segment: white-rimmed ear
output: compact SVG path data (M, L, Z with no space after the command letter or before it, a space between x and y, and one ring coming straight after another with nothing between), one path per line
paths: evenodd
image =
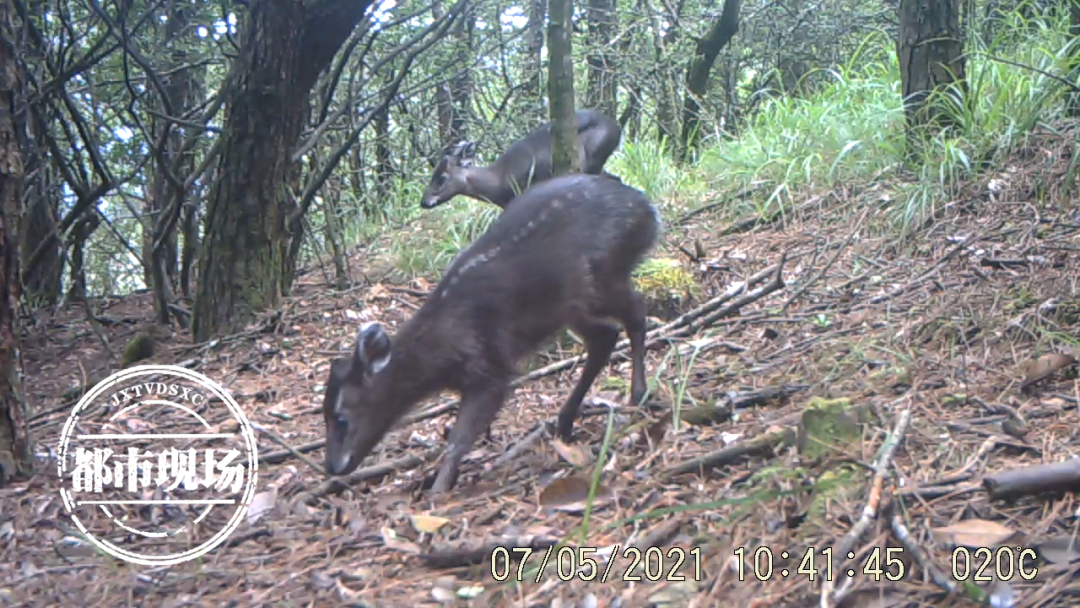
M361 326L357 336L354 357L354 361L371 374L377 374L387 366L391 358L391 343L389 337L378 322L368 322Z

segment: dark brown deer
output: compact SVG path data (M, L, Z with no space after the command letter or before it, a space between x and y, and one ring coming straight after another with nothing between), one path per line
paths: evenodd
M431 488L436 494L454 487L461 461L480 434L488 428L513 390L510 386L518 362L563 327L570 327L586 342L587 358L580 378L558 415L557 434L569 441L582 400L613 351L622 325L629 336L632 362L631 401L639 405L646 390L644 363L645 303L631 285L631 273L657 241L662 226L656 209L642 192L600 175L569 174L550 179L527 190L495 220L488 230L456 258L418 312L391 338L377 322L360 327L352 354L332 362L323 402L327 435L325 468L332 475L350 474L368 456L393 425L417 403L445 389L461 394L460 408L442 464Z
M532 185L551 178L551 148L552 144L551 123L547 122L522 139L512 144L491 164L485 167L474 167L475 142L468 141L460 142L440 160L423 195L421 206L426 209L432 209L460 195L491 203L504 208L519 194ZM576 115L578 134L578 152L581 174L603 174L617 181L622 181L603 170L605 163L621 142L622 129L616 120L596 110L577 110Z

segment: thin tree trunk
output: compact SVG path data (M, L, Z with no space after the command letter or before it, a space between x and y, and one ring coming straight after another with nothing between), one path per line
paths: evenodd
M549 0L550 16L547 33L547 39L549 54L548 87L549 105L551 109L552 131L552 175L580 172L579 158L576 152L578 146L575 113L572 43L570 38L572 9L572 0Z
M590 50L587 60L589 71L587 98L589 106L613 117L617 111L617 79L616 56L610 49L617 25L616 0L588 0L588 35Z
M20 294L18 227L22 211L22 190L24 173L15 122L16 96L23 86L16 61L17 47L13 24L14 8L11 0L0 0L0 486L13 480L25 478L31 473L33 464L26 415L28 409L22 387L19 347L20 329L18 310Z
M963 40L959 26L960 0L901 0L899 6L900 30L898 40L898 54L906 122L906 131L910 142L925 128L935 129L949 126L951 120L947 112L943 112L940 103L931 101L932 95L945 93L950 85L965 87L965 65Z
M738 32L739 22L740 0L725 0L723 10L719 18L715 20L706 35L697 42L694 55L687 72L686 83L687 90L684 97L683 104L679 151L680 158L685 161L695 149L700 138L701 110L700 100L704 98L708 87L711 71L718 55Z
M1069 33L1073 40L1074 45L1080 45L1080 0L1069 0L1069 6L1070 22ZM1071 117L1076 117L1080 116L1080 92L1073 91L1069 96L1067 104L1067 114ZM1074 46L1073 56L1070 61L1070 65L1072 74L1071 78L1073 82L1077 82L1077 74L1080 74L1080 46Z

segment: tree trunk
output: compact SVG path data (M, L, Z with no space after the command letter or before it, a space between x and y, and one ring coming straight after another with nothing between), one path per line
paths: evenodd
M19 141L15 128L15 99L22 86L16 59L16 38L13 25L14 9L11 0L0 0L0 485L29 476L33 464L26 418L27 406L22 388L19 345L20 332L18 310L21 283L19 275L18 230L21 215L23 171Z
M548 94L550 110L550 118L553 122L552 131L552 175L580 172L578 153L576 152L578 144L575 111L572 44L570 36L572 9L572 0L549 0L550 13L547 34L549 60L548 77Z
M1080 44L1080 0L1069 0L1069 6L1070 22L1069 33L1073 40L1074 44ZM1067 104L1067 114L1071 117L1076 117L1080 116L1080 92L1072 91L1069 96ZM1080 73L1080 47L1075 47L1070 62L1071 71L1073 75L1072 79L1075 83L1077 73Z
M589 107L596 109L614 118L617 112L617 80L616 55L610 49L617 25L616 0L588 0L588 36L590 51L587 60L589 71L587 97Z
M155 157L155 169L146 201L145 225L143 230L142 253L146 286L153 290L155 311L158 324L168 324L171 316L168 305L173 299L178 267L178 226L186 193L173 180L182 181L186 176L184 171L170 179L168 173L172 171L177 157L182 152L183 138L178 127L158 118L155 122L153 132L156 138L167 132L161 155ZM163 113L181 116L186 112L190 103L193 77L189 69L181 67L188 63L188 56L179 37L187 26L189 13L175 0L167 4L164 46L168 54L164 87L166 100L161 103ZM188 171L194 169L190 155L186 162ZM163 245L155 252L154 244L159 240Z
M687 90L683 100L682 119L679 147L680 160L688 160L700 140L701 110L700 101L704 99L709 82L710 73L720 52L738 32L740 0L725 0L721 15L713 23L706 35L697 42L694 55L687 72L686 85Z
M261 312L276 305L288 289L290 240L303 236L289 234L289 215L295 207L287 187L296 174L290 157L307 116L309 95L316 81L366 12L371 0L324 0L306 5L300 0L252 0L242 35L241 48L232 72L234 77L226 111L221 154L216 168L219 176L208 197L205 233L198 261L199 278L193 314L192 333L196 342L241 330Z
M965 87L965 60L963 54L963 39L960 33L959 22L961 0L901 0L899 7L899 23L898 52L908 140L925 128L947 127L950 119L931 95L946 93L946 88L954 84Z
M548 5L547 0L530 0L528 20L526 27L526 56L523 62L523 80L525 84L522 88L524 98L528 100L527 107L527 113L523 117L526 129L531 130L541 123L545 114L543 106L542 83L542 52L544 44L545 33L544 24L547 17Z
M59 225L58 198L54 192L51 167L35 145L31 143L24 146L27 173L33 176L26 182L27 207L24 212L19 233L21 258L28 259L41 243L47 242L48 236ZM54 243L46 248L39 264L26 278L23 296L33 306L54 305L60 301L63 271L62 254L59 245Z
M390 114L390 107L388 105L377 113L373 120L375 140L374 144L375 150L376 191L380 200L386 200L390 192L390 185L394 172L389 132Z
M85 246L89 239L100 224L100 217L95 211L91 210L73 225L68 243L71 253L69 265L70 278L67 298L69 302L84 302L87 297L87 290L85 272ZM107 289L106 293L111 293Z

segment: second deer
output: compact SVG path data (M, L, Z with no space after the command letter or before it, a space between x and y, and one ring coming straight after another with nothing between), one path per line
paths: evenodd
M552 144L551 123L547 122L524 138L513 143L490 166L474 167L475 142L467 141L459 143L438 162L422 198L421 207L431 210L459 195L491 203L504 208L519 194L532 185L551 178L552 172L551 148ZM622 129L616 120L596 110L586 109L575 112L578 142L577 151L582 174L603 174L618 181L617 177L603 171L603 166L621 142Z
M557 432L568 440L584 396L612 354L622 325L628 334L632 360L631 401L639 405L646 391L644 361L646 325L644 300L631 284L631 273L653 247L662 229L658 212L642 192L614 180L596 175L568 174L532 186L507 207L486 232L456 258L418 312L391 338L377 322L360 327L352 354L333 361L324 393L323 410L327 432L325 469L332 475L350 474L370 454L396 422L420 401L445 389L461 394L459 411L442 464L431 488L436 494L454 487L461 461L481 433L488 428L512 392L517 362L562 328L569 326L586 341L587 358L581 375L558 415Z

